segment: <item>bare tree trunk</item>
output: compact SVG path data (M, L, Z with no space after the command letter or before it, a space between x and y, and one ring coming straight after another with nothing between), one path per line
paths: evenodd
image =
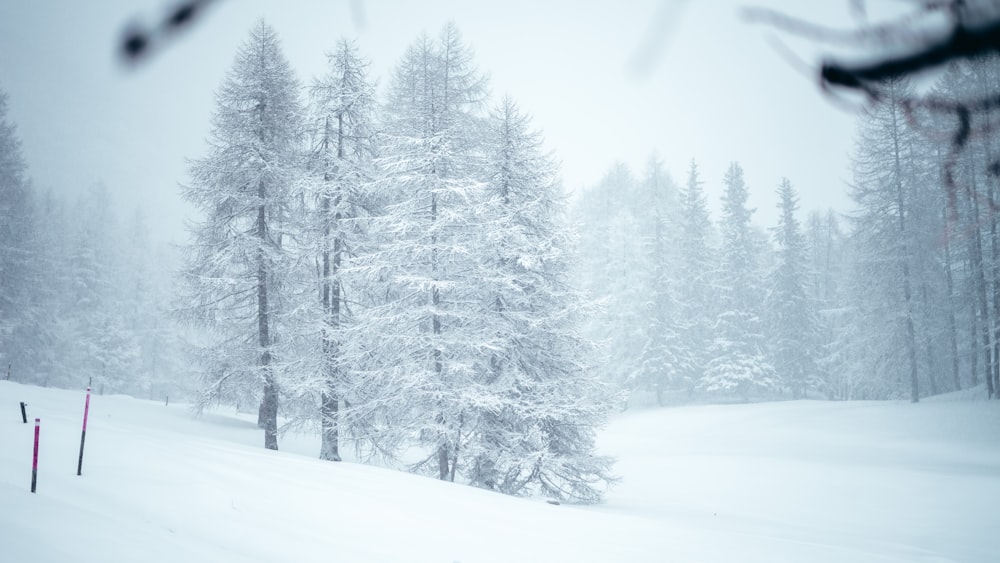
M932 343L928 326L924 326L922 332L924 348L926 357L927 373L930 394L935 395L939 392L937 382L937 368L935 351ZM930 311L931 307L928 295L928 289L925 276L921 282L921 305L924 312L925 325L930 325Z
M334 335L341 323L341 288L338 276L340 271L343 242L340 231L341 214L340 209L341 200L340 187L336 186L337 193L332 204L337 208L330 223L331 199L327 192L322 200L324 237L322 281L322 303L324 314L324 332L322 345L325 385L321 395L321 416L322 438L320 459L334 461L342 461L339 452L339 347ZM343 116L338 114L337 147L338 160L344 157L343 143ZM329 119L327 118L324 144L329 142ZM330 244L331 229L334 229L332 255ZM328 174L324 179L328 183L331 179Z
M1000 263L1000 243L998 237L996 213L989 213L990 223L991 267L993 310L993 330L992 334L993 354L992 386L995 391L1000 388L1000 271L998 271L998 263ZM994 188L991 181L987 179L987 201L994 202Z
M450 473L449 469L450 459L446 445L442 444L438 447L439 480L447 480Z
M992 375L994 358L992 354L992 347L990 325L990 313L986 290L987 284L984 271L982 242L978 227L971 234L973 252L971 257L980 315L981 345L984 352L984 371L986 379L988 392L990 397L994 397L994 391ZM972 202L972 224L976 226L979 215L979 208L977 199L975 195L975 185L973 185L973 193L969 195Z
M266 197L266 188L262 181L258 188L258 193L261 203L258 207L257 229L258 245L258 253L257 257L258 265L257 277L258 311L258 327L259 345L262 351L260 361L264 381L263 398L261 409L264 421L264 437L265 449L278 450L277 431L277 413L278 407L277 388L271 366L271 341L269 332L268 271L264 247L267 239L266 210L263 202Z
M954 390L961 389L959 360L957 338L957 328L954 297L954 284L952 268L952 259L950 249L950 239L945 242L944 253L947 288L949 345L950 345L952 376Z
M893 109L892 135L894 146L895 182L900 239L902 243L901 261L902 271L902 281L905 311L906 342L910 371L911 393L911 402L919 402L918 372L916 354L916 338L913 317L913 312L909 246L907 242L908 235L906 225L902 176L902 168L900 156L901 152L899 137L898 109Z

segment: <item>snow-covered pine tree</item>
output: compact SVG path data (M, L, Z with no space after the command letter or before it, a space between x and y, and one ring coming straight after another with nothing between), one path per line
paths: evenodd
M689 390L694 390L700 383L709 359L708 352L718 303L713 289L715 285L713 279L716 269L716 252L713 243L716 237L696 163L692 160L689 170L687 181L680 194L679 241L679 261L676 275L678 282L679 319L683 319L681 327L681 347L690 353L688 368L682 376Z
M475 384L485 401L476 401L466 408L472 427L468 445L468 478L473 484L511 494L542 494L564 500L591 502L599 500L602 485L608 482L609 459L594 454L594 434L607 412L601 400L606 391L581 363L586 346L576 333L576 321L587 307L580 294L567 285L570 241L564 219L564 204L556 177L555 165L542 149L542 138L530 129L530 119L506 96L489 116L486 145L487 191L481 232L488 251L480 263L484 291L480 294L482 354L476 366Z
M84 385L91 381L96 393L112 392L119 393L129 392L139 370L139 347L134 333L127 325L121 288L123 265L122 249L119 242L121 236L113 198L107 187L101 183L95 183L80 196L73 206L76 219L70 229L71 239L67 264L69 269L70 299L62 313L68 317L70 340L65 356L76 378L75 384Z
M748 191L743 178L743 169L734 161L725 174L722 215L720 228L722 236L721 263L717 281L721 289L721 310L716 318L712 343L709 350L710 357L701 386L708 392L734 393L747 400L752 392L772 390L777 384L774 369L766 357L766 343L760 316L763 303L763 295L758 263L758 245L753 236L751 221L752 210L747 207Z
M778 225L772 230L778 246L778 263L769 280L769 290L765 309L770 357L778 377L782 384L791 391L794 398L803 398L807 391L822 390L816 367L818 336L818 322L813 303L809 296L806 244L795 213L798 208L798 198L789 180L784 177L777 191L780 213Z
M219 338L204 355L207 370L202 405L223 399L248 402L260 398L265 448L277 449L279 316L285 294L288 257L282 246L284 216L289 206L289 187L294 177L299 137L302 133L297 79L281 51L279 40L272 28L262 20L254 26L247 41L239 49L233 66L217 94L208 154L190 166L191 184L184 189L184 196L204 214L204 220L194 226L186 276L191 304L185 316L213 329Z
M482 285L480 270L483 241L479 212L483 204L481 107L486 95L486 81L475 66L471 50L463 44L455 24L447 24L436 40L424 35L411 45L396 68L389 87L382 155L378 162L383 174L378 187L389 202L372 226L385 240L379 251L367 255L358 267L371 283L386 282L383 304L365 309L359 330L378 347L379 378L396 383L384 387L390 395L378 398L384 404L394 404L393 421L385 440L395 441L414 432L431 454L413 469L429 468L442 480L454 480L471 427L470 407L477 401L476 368L483 353L477 321Z
M646 194L639 187L639 183L625 164L620 162L612 165L600 182L587 190L577 200L573 213L579 223L580 238L577 246L576 277L589 298L600 305L601 310L583 322L583 334L590 340L599 344L591 361L602 380L611 384L626 402L638 383L639 359L647 339L649 266L643 242L652 228Z
M651 157L642 187L647 194L645 200L649 215L650 231L645 238L645 249L647 271L646 322L648 326L639 364L637 380L642 388L655 392L658 405L663 406L665 390L687 389L689 385L688 377L691 370L691 355L684 340L680 317L680 306L676 298L678 281L675 276L678 262L679 218L676 187L657 157Z
M306 339L319 345L316 384L319 390L321 437L320 459L339 461L340 431L344 425L343 400L351 401L355 409L362 407L361 398L348 396L350 387L366 384L350 376L352 363L344 358L349 348L357 349L356 343L346 342L351 318L351 303L358 304L363 289L346 274L354 256L369 249L368 233L365 221L375 203L369 189L373 175L373 159L375 155L374 86L368 76L368 62L361 57L355 44L342 39L328 56L327 73L314 81L310 90L310 142L304 181L299 183L308 210L300 239L304 248L315 257L317 284L308 284L306 311L318 311L319 323L304 323Z
M27 165L23 157L16 127L7 119L7 94L0 89L0 371L4 378L10 369L21 375L33 368L33 355L41 343L37 338L37 311L40 276L41 272L35 269L40 265L36 252L36 229L32 188L26 176Z

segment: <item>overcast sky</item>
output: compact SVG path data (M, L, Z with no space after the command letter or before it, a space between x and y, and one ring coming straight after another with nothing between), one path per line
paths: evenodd
M405 49L423 30L435 35L445 22L453 19L476 54L479 66L490 75L493 95L509 94L531 115L560 162L565 185L570 191L597 182L616 159L639 170L654 150L678 182L683 182L691 158L698 162L713 208L717 209L724 169L735 159L744 166L758 225L772 226L776 218L774 190L784 175L800 190L802 209L849 208L846 183L856 117L824 99L812 77L806 76L776 53L767 40L774 32L741 21L738 10L748 2L729 0L664 1L649 0L355 1L325 0L280 2L221 0L183 36L138 69L125 69L113 54L123 26L130 20L155 21L171 3L160 0L0 1L0 87L9 94L10 117L17 125L36 186L73 193L101 180L118 196L121 213L142 204L157 239L182 241L188 207L180 199L178 186L186 181L186 159L204 156L214 95L254 21L262 17L275 28L303 84L324 71L325 54L341 36L356 39L382 84ZM826 24L850 24L848 0L799 1L767 0L753 4L783 8L791 13ZM821 47L801 40L790 45L807 62L815 63ZM649 62L647 72L637 72L637 62Z

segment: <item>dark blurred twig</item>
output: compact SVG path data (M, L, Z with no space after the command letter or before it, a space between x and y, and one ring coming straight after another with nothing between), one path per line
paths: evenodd
M119 52L124 61L130 64L136 63L146 58L163 44L171 39L179 32L187 28L205 12L205 8L215 0L184 0L175 4L158 24L151 27L134 24L128 25L124 31L119 46Z

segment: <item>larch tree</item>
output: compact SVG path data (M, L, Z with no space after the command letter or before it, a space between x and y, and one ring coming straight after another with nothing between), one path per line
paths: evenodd
M590 502L600 499L601 485L608 482L609 459L594 454L594 432L604 418L603 387L581 362L587 346L576 333L576 325L587 306L581 295L568 285L570 244L555 165L542 149L542 138L530 129L530 120L509 97L505 97L488 118L486 145L486 204L482 209L482 235L487 246L480 265L484 290L480 295L482 352L473 378L485 401L476 401L467 410L473 425L468 446L468 477L473 484L511 494L543 494L560 499Z
M393 73L385 111L383 155L377 161L383 173L378 188L387 205L373 223L384 243L360 265L370 281L386 283L384 303L366 309L364 323L380 354L379 377L399 383L386 387L405 411L394 413L398 420L392 425L394 434L415 432L431 454L413 469L428 468L442 480L455 480L463 445L471 433L470 403L476 392L476 366L483 353L477 328L478 302L481 293L480 264L482 241L479 208L483 205L481 108L486 96L486 81L474 64L472 52L462 41L455 24L447 24L436 40L424 35L410 46ZM382 396L383 403L393 400Z
M352 363L345 358L351 314L351 304L359 301L358 295L362 290L347 273L352 259L369 246L365 219L371 213L374 202L368 188L373 178L373 162L376 152L376 139L374 86L368 75L369 63L361 57L355 44L343 39L329 56L327 73L315 80L310 90L310 144L306 162L306 178L300 184L307 207L304 244L315 257L318 290L308 294L319 296L319 333L308 336L319 344L318 378L321 433L320 459L340 461L339 448L343 401L351 399L347 397Z
M213 348L206 351L207 375L202 405L224 398L232 400L259 400L265 448L278 449L278 430L280 322L289 258L282 244L291 184L296 172L296 155L302 130L298 83L272 28L262 21L254 26L247 41L239 49L234 64L216 96L208 154L190 165L190 182L183 195L203 213L205 219L194 226L186 278L189 285L191 304L185 315L213 329L218 337Z
M916 142L913 131L909 128L900 101L912 93L912 87L906 80L896 80L885 85L885 99L865 112L860 125L854 164L854 182L851 193L858 210L852 215L854 238L854 297L860 308L858 337L873 340L868 348L877 352L870 360L869 372L877 377L882 388L874 390L877 397L893 396L897 391L893 382L900 380L908 381L911 402L920 398L916 309L913 225L911 221L914 190L918 177L916 167Z

